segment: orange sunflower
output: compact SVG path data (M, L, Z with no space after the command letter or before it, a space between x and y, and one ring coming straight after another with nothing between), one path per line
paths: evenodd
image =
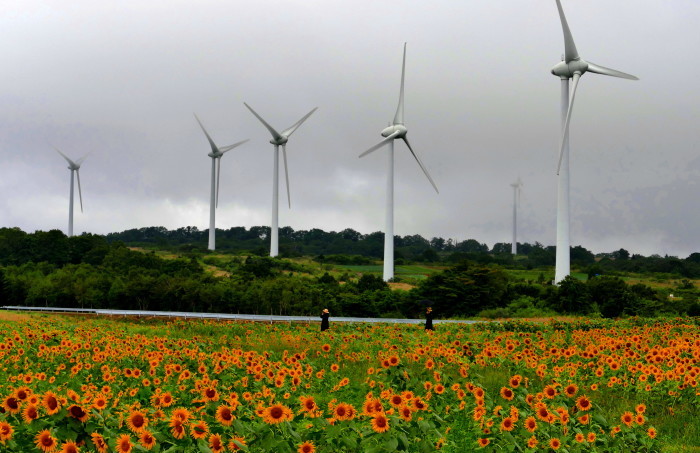
M148 425L149 421L144 412L139 410L135 410L130 413L127 417L126 423L130 430L136 433L144 431Z
M220 453L225 451L225 446L223 445L221 436L218 434L212 434L209 438L209 447L212 451L214 453Z
M390 428L388 419L385 414L381 413L376 413L371 421L372 429L376 432L380 433L388 431Z
M200 420L192 423L191 428L191 434L194 439L202 439L206 437L209 432L209 428L206 422Z
M96 448L98 452L99 453L107 453L108 449L108 446L102 435L97 433L92 433L91 435L91 439Z
M60 403L56 395L52 391L48 391L43 395L42 402L43 406L46 408L48 415L52 415L57 413L61 409Z
M38 408L33 404L29 404L23 409L22 413L22 417L25 422L26 423L30 423L34 420L35 420L39 417Z
M236 418L232 411L231 407L224 405L220 405L217 409L215 417L217 421L222 425L226 426L230 426L235 418Z
M8 423L5 421L0 421L0 442L5 443L5 441L11 439L14 431L13 427Z
M122 434L117 438L116 445L116 451L119 453L129 453L132 451L133 445L129 434Z
M50 431L45 429L39 432L35 437L35 443L38 449L42 450L43 452L48 453L53 452L57 446L57 442L55 438L51 436Z
M280 404L275 404L269 407L268 407L263 410L263 419L266 423L271 424L277 424L281 423L285 421L290 421L293 419L293 415L291 409L284 405Z
M312 442L308 441L306 441L300 445L298 449L298 453L313 453L316 451L315 446Z
M244 447L247 445L244 437L239 437L233 436L229 441L227 446L230 451L237 451L243 449L240 447Z
M68 441L64 443L63 443L61 447L60 453L79 453L79 449L77 445L74 441Z
M139 437L139 441L142 447L150 451L156 444L156 439L150 431L145 429L141 431Z

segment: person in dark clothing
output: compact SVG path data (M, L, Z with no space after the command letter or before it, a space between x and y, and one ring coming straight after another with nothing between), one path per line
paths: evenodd
M329 317L330 315L328 309L323 309L321 316L320 314L321 320L321 331L326 331L329 327Z
M426 311L426 315L425 330L434 330L433 323L433 317L432 308L428 307Z

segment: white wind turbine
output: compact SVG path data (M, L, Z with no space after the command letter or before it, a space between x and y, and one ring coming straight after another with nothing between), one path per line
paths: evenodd
M74 199L74 172L77 177L81 212L83 212L83 208L81 188L79 173L80 166L87 156L86 155L74 162L58 149L54 147L54 149L69 163L68 169L71 170L70 175L70 187L69 210L68 236L73 237L73 221Z
M388 159L387 194L386 197L386 223L384 248L383 281L390 281L394 276L394 230L393 226L394 216L394 139L402 139L437 193L439 193L438 189L433 180L417 155L412 148L406 136L407 130L404 124L404 88L406 53L406 42L404 48L400 91L398 107L392 124L385 128L381 133L384 139L361 154L360 158L380 148L386 144L389 144Z
M218 204L220 181L220 173L221 159L225 153L248 141L247 139L225 147L218 147L212 139L195 113L196 119L204 133L211 147L211 152L207 155L212 158L211 177L210 213L209 233L208 250L215 250L215 209L218 208Z
M569 128L574 101L579 80L584 73L588 72L633 80L638 80L637 77L615 70L600 66L586 61L579 56L574 41L561 5L560 0L556 0L564 36L565 52L562 61L553 67L551 73L561 78L561 109L562 137L557 171L558 179L557 231L556 253L555 284L561 281L570 273L569 204ZM573 79L573 86L570 98L569 96L569 79Z
M316 111L318 107L314 108L293 125L279 133L271 126L246 103L244 104L251 112L268 130L272 136L270 143L274 145L273 185L272 216L271 233L270 256L273 257L277 256L279 252L278 229L278 214L279 208L278 203L279 181L279 147L282 147L289 209L291 204L287 163L286 144L289 138L296 129L312 114Z
M514 188L513 197L513 234L512 245L511 250L513 255L517 255L517 208L519 204L521 191L523 184L520 178L518 177L517 181L509 185Z

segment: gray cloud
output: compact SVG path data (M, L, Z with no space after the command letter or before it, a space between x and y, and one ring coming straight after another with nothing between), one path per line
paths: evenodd
M75 215L76 230L103 233L146 225L207 227L209 176L208 146L191 113L196 112L219 145L252 139L223 158L218 227L269 224L271 196L272 150L267 132L242 105L246 100L274 126L284 129L316 105L320 109L291 137L288 147L293 210L281 207L279 223L297 228L352 229L369 232L383 229L386 155L380 151L359 160L357 155L380 139L379 132L393 118L398 94L402 43L407 40L406 121L411 141L441 190L437 196L402 144L396 146L396 233L476 239L490 244L510 240L511 184L519 175L524 182L520 240L555 244L556 164L559 129L559 81L548 72L564 49L554 1L452 2L341 1L169 2L47 2L30 0L4 2L0 7L1 51L5 61L0 87L0 225L32 230L67 227L68 172L50 142L75 158L91 151L81 170L86 213ZM700 92L697 88L700 5L695 1L563 1L580 54L588 60L638 75L639 83L588 74L581 81L571 128L572 170L572 242L600 252L622 247L637 253L686 255L699 249L697 195Z

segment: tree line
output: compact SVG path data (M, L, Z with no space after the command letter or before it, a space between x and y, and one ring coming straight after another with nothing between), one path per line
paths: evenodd
M698 316L698 293L691 281L685 280L675 291L675 300L644 285L628 285L616 274L618 263L634 268L638 259L671 271L679 278L694 272L695 254L686 259L624 256L605 257L588 266L589 279L585 282L570 277L558 286L551 285L543 275L535 281L517 280L507 273L507 264L483 257L498 258L502 252L490 250L468 255L463 260L449 263L445 270L422 280L411 291L393 290L377 276L350 272L334 276L322 271L323 266L252 254L206 254L191 250L176 258L161 259L154 251L135 251L114 237L86 234L69 238L59 231L27 233L15 228L1 228L0 233L0 305L16 305L267 314L298 315L317 315L322 308L329 308L334 316L421 317L428 299L439 317L504 316L535 316L551 314L598 314L608 317L624 315L654 316L660 314ZM366 259L362 254L315 256L319 263ZM215 265L216 274L204 268Z

